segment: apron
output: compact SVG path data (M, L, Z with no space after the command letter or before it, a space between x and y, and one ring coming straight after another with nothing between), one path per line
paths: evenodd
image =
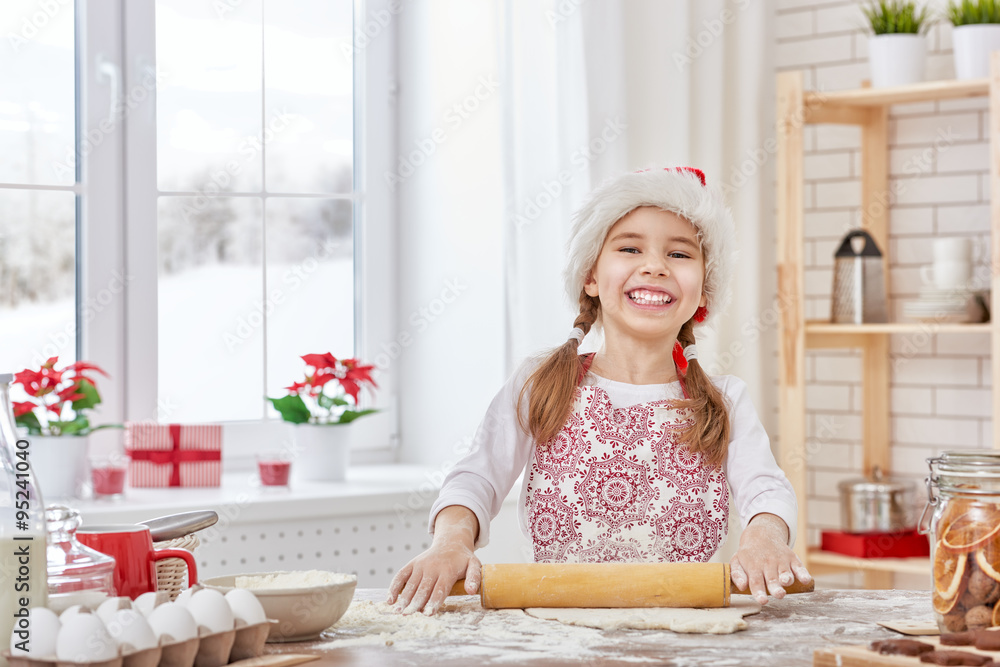
M525 513L536 562L707 562L724 541L728 531L729 489L722 467L706 467L701 455L678 443L680 433L691 422L690 411L673 407L674 401L664 400L614 409L605 390L595 386L577 386L572 413L558 435L543 446L536 446L526 472Z

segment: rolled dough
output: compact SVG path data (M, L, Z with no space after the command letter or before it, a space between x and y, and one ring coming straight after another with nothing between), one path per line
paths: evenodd
M698 608L579 608L529 608L524 610L528 615L542 619L558 621L567 624L607 630L646 629L659 629L682 633L730 634L747 628L747 624L743 617L761 612L761 606L749 596L733 596L730 607L706 609Z

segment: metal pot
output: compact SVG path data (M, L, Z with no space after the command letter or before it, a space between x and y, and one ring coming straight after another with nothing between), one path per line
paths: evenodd
M879 533L903 531L913 529L915 525L913 518L913 496L916 486L912 481L887 478L883 477L880 469L876 467L871 478L856 479L843 481L839 485L841 500L841 519L844 531L851 533Z

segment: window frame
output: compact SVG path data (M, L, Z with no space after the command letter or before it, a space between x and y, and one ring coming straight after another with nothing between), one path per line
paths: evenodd
M148 93L140 104L126 114L103 148L83 160L82 253L82 298L92 298L109 284L116 267L125 275L123 294L103 316L82 324L80 348L86 358L101 360L116 381L108 383L102 415L108 421L170 420L170 405L157 405L157 233L155 223L157 211L155 91L143 82L155 77L155 0L77 0L82 21L78 20L79 79L81 128L95 127L108 111L108 100L115 89L125 95ZM398 388L393 352L397 326L396 202L382 175L389 173L396 150L396 16L401 9L397 0L354 0L355 152L354 262L355 272L355 355L371 364L377 358L390 361L379 365L379 390L372 404L381 412L356 422L361 446L354 459L375 462L394 461L399 443ZM225 423L227 468L251 466L254 451L282 443L291 431L279 418Z

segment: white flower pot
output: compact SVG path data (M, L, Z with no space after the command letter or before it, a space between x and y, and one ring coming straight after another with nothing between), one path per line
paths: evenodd
M956 79L973 79L990 77L990 55L993 51L1000 50L1000 24L971 24L969 25L955 26L953 30L953 52L956 75Z
M925 78L927 44L925 35L915 34L885 34L869 37L869 55L872 86L877 88L904 85L922 82Z
M88 436L27 436L29 443L29 460L38 483L44 503L48 504L80 498L88 476Z
M344 481L346 475L354 433L352 424L330 425L299 424L294 426L295 451L296 456L292 464L292 480L313 481Z

